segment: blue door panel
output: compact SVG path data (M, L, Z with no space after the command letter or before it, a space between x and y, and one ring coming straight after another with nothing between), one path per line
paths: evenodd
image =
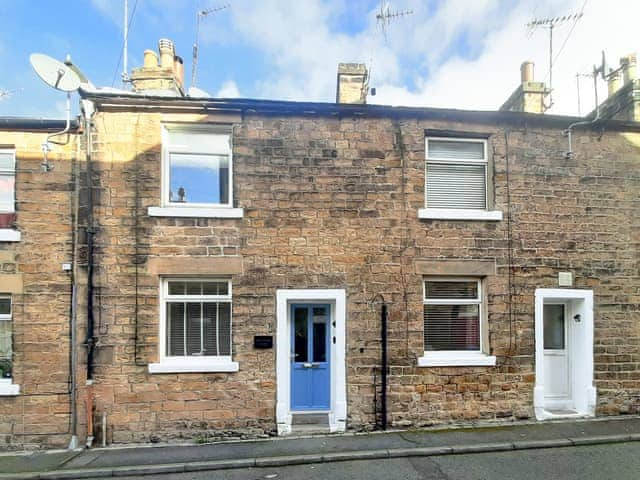
M330 406L330 330L331 322L329 305L296 304L291 306L291 343L292 347L291 364L291 409L296 411L313 410L328 410Z

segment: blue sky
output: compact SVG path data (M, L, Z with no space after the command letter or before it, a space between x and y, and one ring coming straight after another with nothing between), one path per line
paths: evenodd
M555 28L555 51L560 53L554 65L554 113L578 114L576 73L588 73L604 49L613 67L621 55L638 50L637 20L640 16L640 2L633 0L393 0L391 10L413 10L412 14L391 22L384 35L375 17L381 3L376 0L137 0L129 0L130 13L135 8L129 39L129 67L141 66L144 49L157 49L158 38L171 38L185 61L186 78L190 79L196 10L229 3L231 7L203 20L197 85L214 96L324 101L335 101L335 71L339 61L364 62L372 69L372 82L379 94L369 100L376 103L496 110L519 83L519 64L526 59L535 60L537 80L546 80L548 59L548 29L539 29L530 36L525 25L529 20L583 11L583 17L574 25L570 21ZM64 113L64 94L51 90L36 77L28 62L29 53L40 52L62 60L67 53L96 86L122 87L117 66L121 54L123 0L0 0L0 91L10 92L0 98L0 115L19 115L61 117ZM581 79L581 114L593 108L593 90L588 80ZM601 97L607 92L601 84Z

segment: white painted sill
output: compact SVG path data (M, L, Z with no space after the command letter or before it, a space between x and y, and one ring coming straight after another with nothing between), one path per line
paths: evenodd
M451 351L447 352L425 352L424 356L418 358L418 367L437 367L460 366L496 366L496 357L487 355L479 352L456 352Z
M13 229L1 228L0 231L0 241L9 242L19 242L21 239L21 232Z
M196 207L148 207L148 215L154 217L179 217L202 218L243 218L244 214L243 208L230 208L220 207L216 208Z
M147 366L150 374L175 373L188 373L211 372L237 372L239 369L239 363L231 360L231 357L196 358L196 357L174 357L166 358L158 363L152 363Z
M418 219L432 219L455 220L486 221L501 221L503 217L502 211L492 211L468 209L423 208L418 210Z
M20 386L12 383L10 379L0 379L0 396L15 396L19 395L20 391Z

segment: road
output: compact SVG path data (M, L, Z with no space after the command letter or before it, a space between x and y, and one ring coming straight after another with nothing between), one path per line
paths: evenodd
M640 480L640 441L618 444L488 453L429 457L416 457L369 461L356 461L269 468L254 468L153 476L154 479L163 480L342 480L387 480L391 479L414 480L500 480L504 479L523 480L541 479L546 480ZM149 480L148 476L134 477L119 477L123 480Z

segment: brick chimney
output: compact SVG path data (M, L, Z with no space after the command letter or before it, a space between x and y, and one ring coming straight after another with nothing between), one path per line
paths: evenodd
M131 80L134 91L153 95L172 96L184 96L184 71L182 59L175 55L175 48L173 42L167 39L161 39L159 42L159 57L154 50L145 50L144 55L144 63L142 67L132 69L131 76Z
M637 60L636 54L630 54L620 58L618 68L608 73L606 77L608 84L608 97L600 106L600 118L628 121L640 121L640 79L638 79L636 70Z
M548 109L544 99L550 93L543 82L534 82L534 63L530 61L524 61L521 66L521 84L516 89L505 103L500 107L499 111L527 112L528 113L543 113Z
M365 104L367 95L368 85L368 73L365 64L357 63L339 63L337 75L337 86L336 101L340 104Z

